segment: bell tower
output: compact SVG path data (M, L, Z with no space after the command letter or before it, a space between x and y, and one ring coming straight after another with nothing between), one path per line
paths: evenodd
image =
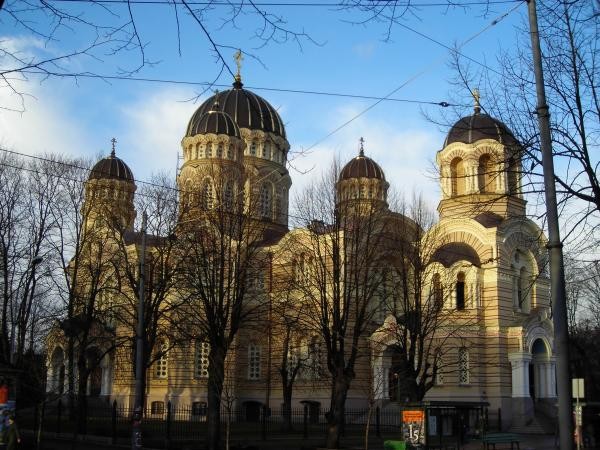
M442 198L438 207L440 218L453 217L476 217L482 214L498 216L498 219L525 215L525 202L523 198L521 181L522 173L522 148L506 125L494 118L481 112L479 94L476 89L473 93L475 104L473 114L462 118L454 124L447 136L443 148L437 153L436 160L439 169Z

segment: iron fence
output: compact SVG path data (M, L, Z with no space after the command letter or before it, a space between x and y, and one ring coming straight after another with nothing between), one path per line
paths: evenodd
M131 420L133 409L125 405L119 405L116 401L112 403L89 405L84 411L67 408L66 403L59 399L58 401L27 409L18 411L19 420L21 427L62 434L73 433L104 436L112 438L113 443L129 437L131 433ZM288 409L278 408L267 409L264 405L257 408L242 408L230 409L223 407L220 415L222 434L228 430L232 439L267 439L284 436L295 436L302 438L323 436L326 432L328 412L306 406ZM145 441L166 442L165 446L172 441L193 441L205 439L207 428L207 409L196 405L175 405L168 401L161 410L154 405L146 407L142 424L142 431ZM346 409L342 432L346 436L363 436L368 422L371 436L399 435L400 429L400 418L398 412L377 408Z

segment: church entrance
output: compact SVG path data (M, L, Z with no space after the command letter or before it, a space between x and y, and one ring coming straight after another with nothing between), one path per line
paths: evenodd
M401 389L401 354L398 346L389 346L384 353L384 364L388 367L387 371L388 387L387 385L388 397L391 401L399 401L404 399L399 398Z
M550 371L549 356L547 347L545 343L542 339L538 338L533 343L531 348L532 360L529 369L529 389L530 397L535 401L541 398L553 397L552 387L554 383L550 378L552 375Z

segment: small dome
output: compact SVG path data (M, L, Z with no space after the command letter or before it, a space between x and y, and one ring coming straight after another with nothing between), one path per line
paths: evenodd
M515 145L517 142L512 133L502 122L486 114L480 114L477 109L473 115L461 118L450 130L445 140L444 147L455 142L470 144L483 139L492 139L504 145Z
M205 134L210 133L217 134L224 134L233 137L241 138L241 136L239 128L230 115L225 112L218 110L218 104L213 105L213 109L203 114L199 119L193 123L191 120L188 129L187 136L193 136L199 134Z
M359 155L347 163L341 171L339 178L340 181L354 178L371 178L385 180L384 172L378 164L370 158L365 156L363 145L364 141L361 137L361 145Z
M109 157L107 157L102 159L96 163L92 169L88 178L89 180L96 179L114 179L132 182L134 182L134 178L132 172L125 162L119 158L115 156L114 148Z
M284 125L281 118L273 106L261 97L243 88L243 84L239 80L233 83L233 89L217 93L205 101L195 112L191 118L187 128L186 136L193 136L198 128L200 122L204 114L210 111L217 105L215 109L227 113L235 122L239 128L245 128L255 130L261 130L267 132L271 132L284 138L286 137Z

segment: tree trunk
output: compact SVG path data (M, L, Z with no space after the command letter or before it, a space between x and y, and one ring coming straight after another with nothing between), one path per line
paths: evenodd
M208 399L207 424L207 446L208 450L220 450L220 440L221 436L220 429L220 424L221 394L223 389L225 360L225 350L218 348L214 348L211 346L209 358L210 362L210 366L207 389Z
M338 375L333 381L331 401L330 410L327 416L327 425L326 448L331 449L339 449L340 437L345 418L345 403L350 382L344 374L343 375L343 369L338 371Z
M290 382L283 385L283 406L282 404L284 423L284 430L288 431L292 431L292 417L291 413L292 413L291 409L293 386Z
M85 357L78 357L78 375L77 410L77 432L81 434L86 434L87 410L87 389L88 371Z
M368 450L369 442L369 434L371 422L372 418L373 406L372 402L369 402L369 405L367 417L365 428L365 437L364 450Z
M68 409L69 420L73 421L75 417L75 360L74 362L75 349L74 351L75 344L73 336L69 336L67 346L67 373L68 377L67 381Z

